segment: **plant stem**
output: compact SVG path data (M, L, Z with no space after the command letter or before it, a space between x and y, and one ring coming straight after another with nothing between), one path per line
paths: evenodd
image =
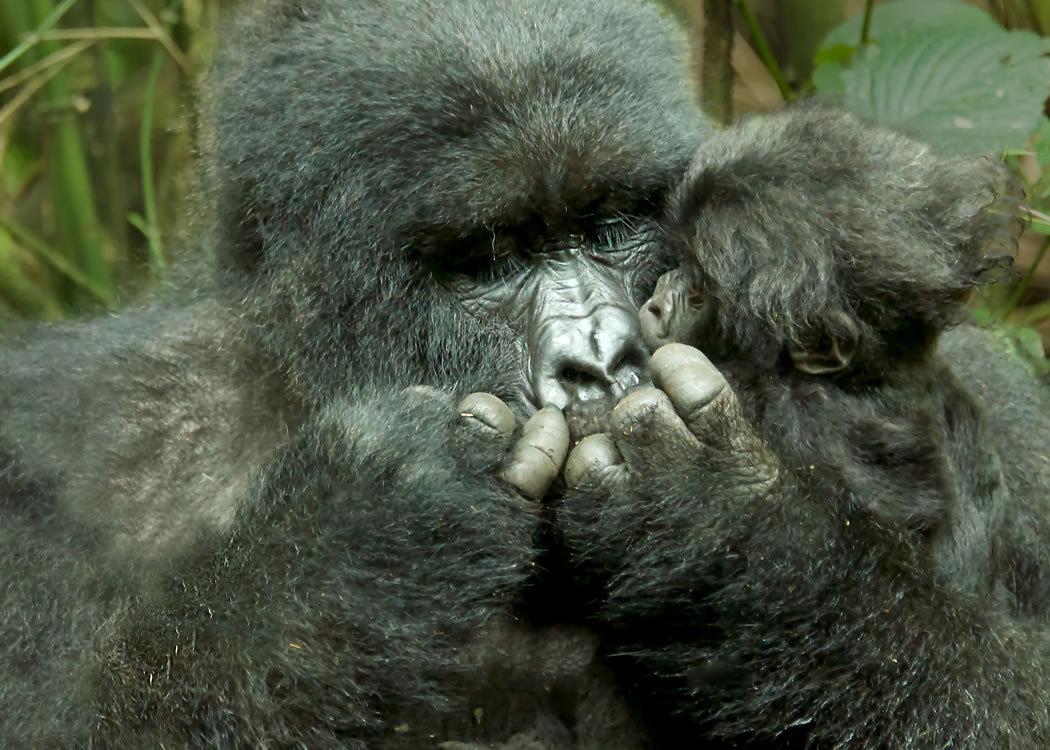
M154 111L156 88L165 54L163 48L158 47L154 52L143 96L143 111L140 125L139 142L139 150L143 201L146 225L146 236L149 252L157 278L162 281L166 278L167 266L160 234L153 178L152 155L152 143L151 139Z
M22 245L30 250L34 256L44 261L68 279L93 295L100 302L108 306L113 304L115 300L111 291L100 287L82 273L64 256L58 252L37 236L16 222L0 217L0 229L6 230L20 241Z
M863 46L867 45L871 43L870 33L874 4L874 0L866 0L864 18L861 35L860 45Z
M36 28L33 32L27 33L26 38L0 59L0 71L5 69L39 41L39 35L54 26L77 0L63 0Z
M47 153L46 165L52 206L61 249L97 288L106 290L106 296L112 299L112 282L104 232L98 219L96 199L83 135L72 105L73 93L66 75L60 73L52 77L43 87L44 107L49 114L42 131ZM11 5L22 22L21 28L34 28L30 35L34 40L56 20L58 14L51 6L51 0L22 0ZM58 51L60 46L56 42L38 41L32 55L38 59ZM69 301L75 305L84 300L81 289L69 288ZM71 3L65 0L58 10Z
M139 150L145 226L148 249L156 276L161 281L166 280L167 266L160 231L153 172L152 132L157 85L163 64L165 49L171 50L168 46L155 48L145 87L143 101L143 112L140 125L139 140ZM167 29L137 0L128 0L159 39L170 39ZM173 15L183 0L172 0L168 10L169 15ZM182 57L182 52L174 48L178 54L173 56L177 63Z
M785 100L792 98L792 93L782 73L765 36L761 29L747 0L733 0L735 6L741 11L751 36L752 43Z
M703 0L703 27L701 77L700 92L705 112L722 124L728 124L733 118L732 93L734 76L732 62L734 39L732 0Z
M1047 252L1050 247L1050 236L1047 236L1021 281L1010 297L1004 308L1001 319L1005 320L1013 311L1016 308L1034 277L1035 273Z

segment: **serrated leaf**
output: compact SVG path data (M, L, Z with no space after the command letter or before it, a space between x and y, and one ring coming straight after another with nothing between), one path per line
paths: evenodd
M881 123L899 126L945 153L1001 153L1007 149L1025 146L1028 134L1037 126L1050 84L1050 63L1041 56L1050 48L1050 42L1030 32L1005 30L994 26L978 27L931 28L886 38L881 44L859 50L853 66L840 75L845 86L843 104L851 110Z
M888 36L897 35L921 28L945 28L956 27L999 28L994 18L984 11L970 4L956 0L895 0L876 6L873 12L870 36L872 40L879 41ZM831 31L820 45L818 56L829 48L841 45L857 47L860 43L864 14L859 12Z

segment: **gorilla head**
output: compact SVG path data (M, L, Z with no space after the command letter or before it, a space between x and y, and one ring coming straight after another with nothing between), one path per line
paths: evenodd
M651 260L652 216L670 184L682 174L704 130L685 72L685 51L679 37L655 7L629 2L540 0L511 11L495 0L429 1L412 13L394 14L382 3L287 2L280 11L248 16L215 70L216 149L213 170L223 228L219 249L231 298L253 318L264 346L313 402L366 384L467 381L534 407L551 403L583 427L646 376L647 356L633 311L661 268Z
M903 135L875 127L841 111L811 103L744 121L706 139L670 200L664 227L682 255L682 265L662 279L640 315L646 340L654 349L672 340L697 345L715 361L746 361L749 369L782 370L871 381L925 360L944 328L959 321L972 289L998 276L990 271L1008 267L1022 226L1020 190L1002 164L988 159L944 156Z

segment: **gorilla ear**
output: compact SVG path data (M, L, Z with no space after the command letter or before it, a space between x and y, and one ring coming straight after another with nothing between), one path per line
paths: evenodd
M849 367L858 348L859 332L853 321L844 313L833 314L834 331L824 331L812 344L802 345L794 343L788 345L787 351L795 368L801 372L811 375L827 375L845 371Z
M855 342L851 342L848 347L843 347L837 339L831 338L829 346L822 350L808 350L793 346L788 346L788 352L795 368L804 373L812 375L826 375L840 372L848 368L855 351Z

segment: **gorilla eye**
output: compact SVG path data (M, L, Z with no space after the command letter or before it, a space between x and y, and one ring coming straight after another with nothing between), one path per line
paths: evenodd
M449 267L452 272L470 277L484 283L495 281L515 275L524 269L525 264L516 239L497 230L486 229L457 243L455 257L450 259Z
M601 252L614 252L620 250L633 239L628 224L621 219L611 218L597 221L592 231L594 249Z
M526 268L525 263L522 257L518 253L514 252L491 257L486 267L482 269L480 274L476 274L476 277L483 281L495 281L516 275Z
M629 254L649 244L655 239L653 227L646 222L637 221L625 216L618 216L595 221L587 232L591 239L589 246L594 254L599 255Z

